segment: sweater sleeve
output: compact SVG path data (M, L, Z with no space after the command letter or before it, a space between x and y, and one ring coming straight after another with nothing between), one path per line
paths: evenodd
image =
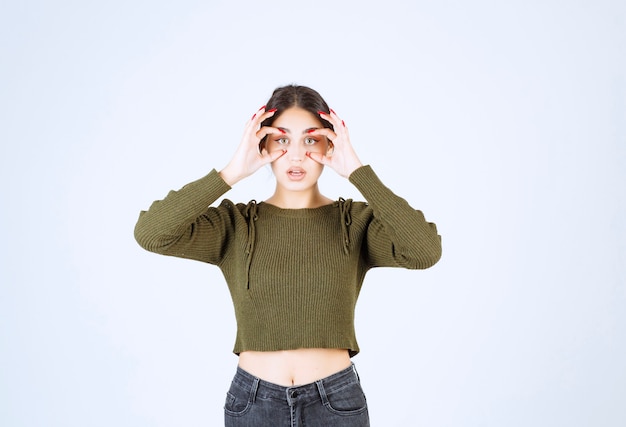
M370 166L364 166L357 169L350 175L349 179L366 199L373 212L373 218L368 226L366 240L368 263L371 267L384 266L393 266L414 269L425 269L431 267L440 259L442 251L441 240L435 224L426 221L422 212L414 209L402 198L396 195L382 183Z
M141 211L134 232L135 238L141 247L152 252L213 263L218 263L224 253L229 233L233 226L232 209L225 202L218 208L208 207L231 188L221 177L214 168L207 176L186 185L177 191L170 191L164 199L153 202L148 211Z

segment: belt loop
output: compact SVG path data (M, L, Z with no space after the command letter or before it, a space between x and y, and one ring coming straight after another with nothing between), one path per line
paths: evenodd
M357 371L354 363L351 364L351 365L354 373L358 382L360 382L360 378L358 373Z
M257 393L260 380L259 378L255 378L252 384L250 392L250 401L251 403L255 403L255 401Z
M323 384L323 380L319 380L315 382L315 383L318 389L323 406L328 404L328 400Z

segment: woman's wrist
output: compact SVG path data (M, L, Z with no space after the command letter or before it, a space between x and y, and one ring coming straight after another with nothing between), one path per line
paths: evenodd
M227 166L218 172L221 178L231 187L239 181L242 178L238 177L231 169L228 164Z
M352 173L363 166L363 164L359 161L357 161L350 165L348 169L348 174L347 172L346 178L349 178Z

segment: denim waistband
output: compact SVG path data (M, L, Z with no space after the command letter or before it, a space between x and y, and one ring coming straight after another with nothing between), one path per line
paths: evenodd
M349 367L329 376L308 384L293 386L283 386L263 380L238 367L233 382L244 389L250 392L252 402L257 398L285 401L291 406L297 401L320 399L325 403L327 393L331 393L348 385L360 381L353 362Z

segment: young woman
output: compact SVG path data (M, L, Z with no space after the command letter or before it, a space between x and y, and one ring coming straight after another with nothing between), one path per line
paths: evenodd
M384 266L424 269L436 263L441 255L441 241L434 224L383 185L370 167L362 165L353 148L345 124L315 90L301 86L287 86L276 89L266 105L257 111L248 122L241 143L227 166L168 194L164 200L154 202L148 211L141 212L135 231L137 242L147 250L162 254L198 260L217 265L223 272L233 300L237 324L234 353L239 355L238 368L227 395L225 407L226 426L369 426L366 401L351 357L359 352L354 329L354 308L366 273L370 268ZM234 203L224 198L219 206L209 207L234 185L269 163L277 180L274 194L264 202ZM355 185L368 202L326 198L320 191L317 181L326 165Z

